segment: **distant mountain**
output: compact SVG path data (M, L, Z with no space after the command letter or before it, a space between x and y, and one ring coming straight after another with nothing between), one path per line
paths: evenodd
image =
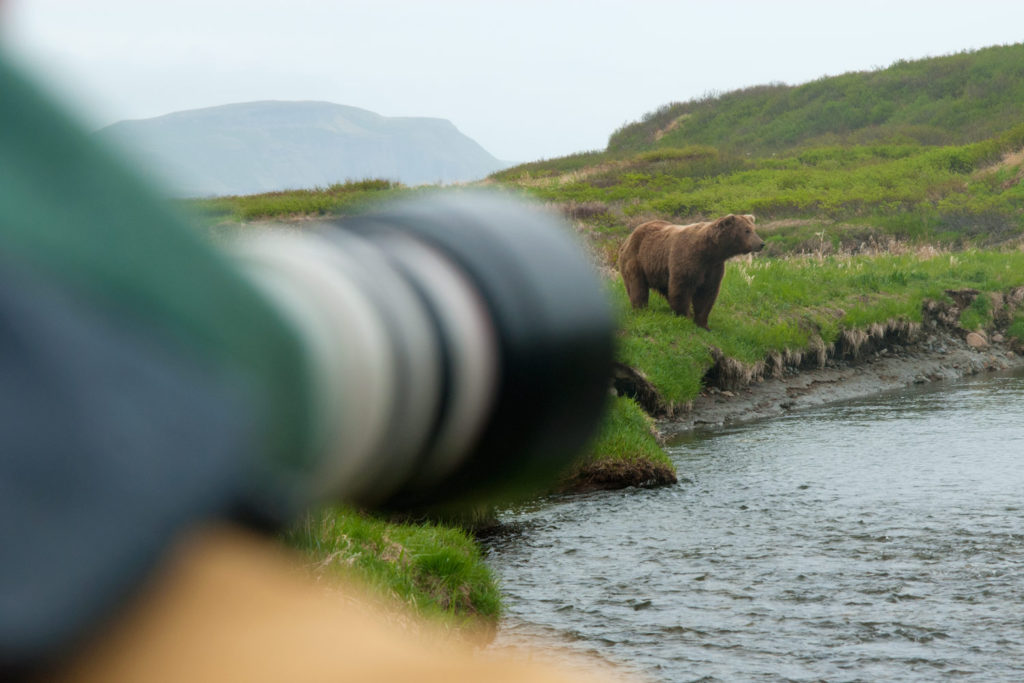
M97 132L99 138L124 148L180 196L230 195L327 186L333 183L370 178L394 179L408 185L460 182L478 179L506 166L445 119L414 117L385 117L363 109L324 102L261 101L184 111L149 119L118 122Z

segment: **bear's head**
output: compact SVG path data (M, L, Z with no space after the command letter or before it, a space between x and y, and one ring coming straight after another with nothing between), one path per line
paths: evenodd
M765 242L755 231L754 226L755 215L738 215L730 214L715 221L714 227L718 244L732 255L751 253L763 249Z

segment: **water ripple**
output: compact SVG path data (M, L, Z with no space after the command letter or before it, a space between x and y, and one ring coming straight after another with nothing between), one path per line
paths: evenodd
M554 498L503 514L509 531L487 540L488 560L500 577L510 612L498 644L532 642L531 632L580 652L599 653L655 680L887 681L968 678L981 681L1024 680L1024 440L1024 378L1004 377L795 414L770 422L685 438L671 453L685 480L676 487Z

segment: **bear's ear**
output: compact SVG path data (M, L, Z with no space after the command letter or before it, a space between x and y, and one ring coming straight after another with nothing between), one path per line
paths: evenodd
M727 235L736 231L739 221L736 215L732 214L728 214L715 220L709 224L710 233L715 244L717 244Z
M748 219L752 222L756 222L756 218L755 215L751 214L746 214L742 216Z

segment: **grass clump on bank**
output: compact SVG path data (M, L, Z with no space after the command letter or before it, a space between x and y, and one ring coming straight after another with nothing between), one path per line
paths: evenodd
M338 507L312 512L286 535L287 543L307 554L317 573L335 573L354 578L368 585L372 593L404 605L418 613L437 620L447 627L467 632L492 631L501 613L501 601L495 578L483 561L481 551L470 535L461 529L433 523L393 523L351 509Z
M597 489L620 488L628 486L647 486L674 483L676 479L674 467L658 442L653 421L633 399L626 397L612 397L609 402L599 433L587 453L573 468L562 483L561 490L576 492Z
M986 296L978 296L971 303L962 313L960 317L960 325L965 329L972 331L985 328L992 318L992 302L990 298Z

